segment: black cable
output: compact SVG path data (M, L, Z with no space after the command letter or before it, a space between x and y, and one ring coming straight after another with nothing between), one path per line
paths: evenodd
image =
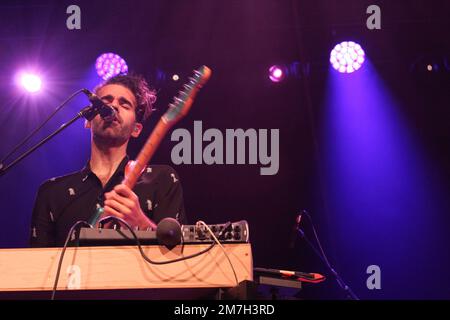
M35 145L29 149L24 153L17 158L12 162L5 167L4 168L2 164L0 167L0 176L4 175L6 172L19 163L33 152L62 131L69 127L69 126L81 117L83 116L83 112L87 107L81 111L73 118L68 122L62 125L55 131Z
M310 222L317 243L319 247L321 252L320 253L317 249L306 236L302 229L298 228L297 230L301 238L305 240L310 247L312 248L315 253L322 261L324 263L335 278L340 287L347 293L348 297L354 300L360 300L356 295L340 276L334 269L329 262L326 256L322 247L319 239L314 225L312 219L309 214L306 210L301 210L308 218Z
M52 293L51 300L54 300L56 292L57 285L58 283L64 255L71 237L74 232L79 225L86 225L92 228L92 226L86 222L84 221L77 221L71 228L66 238L64 246L62 251L61 252L56 275Z
M4 162L21 147L43 127L54 117L56 113L60 111L63 106L65 105L78 94L83 92L82 88L71 95L54 110L52 114L39 126L35 129L17 145L4 157L0 161L0 169L4 166Z
M125 225L129 229L133 236L143 259L151 264L160 265L173 263L193 258L201 255L211 250L217 243L213 241L211 245L205 249L197 253L187 256L171 260L165 261L154 261L147 257L148 256L144 253L139 240L136 234L131 226L127 222L120 218L112 216L109 216L99 220L99 224L105 220L115 220ZM221 232L219 233L218 238L221 238L224 232L231 224L231 222L227 222L227 223Z

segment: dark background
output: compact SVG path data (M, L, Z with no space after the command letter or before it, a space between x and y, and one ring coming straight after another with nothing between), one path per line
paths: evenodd
M205 64L213 70L212 78L199 95L189 115L174 127L192 129L194 120L202 120L204 130L216 127L224 133L227 128L280 129L279 173L272 176L260 176L259 165L172 165L170 153L175 144L168 135L151 162L175 166L182 180L188 217L191 223L201 219L211 224L244 219L249 222L255 266L328 273L303 241L297 241L294 249L289 247L295 215L303 208L310 212L328 256L335 268L362 299L450 299L449 218L449 84L449 1L277 1L253 0L230 1L2 1L0 8L0 102L0 155L4 155L44 119L71 93L83 87L91 88L100 81L94 70L95 59L104 52L114 52L125 58L131 70L143 74L158 91L157 110L149 121L142 137L130 145L130 155L134 157L171 100L195 67ZM373 68L395 101L396 110L427 161L426 184L410 186L401 214L393 221L386 219L376 222L377 207L368 208L375 220L351 220L342 206L333 206L340 190L330 190L322 165L325 161L333 172L333 161L327 157L324 138L327 86L330 75L328 59L330 50L337 43L350 38L362 44ZM31 211L37 187L46 179L80 169L89 158L89 133L79 121L0 179L0 247L27 247ZM44 77L45 93L26 97L12 81L19 68L37 66ZM292 74L281 83L271 83L266 72L273 63L290 64L294 62L308 67L308 72L302 76ZM321 285L307 285L301 296L305 298L344 298L331 277ZM81 96L64 109L35 139L44 136L72 117L87 101ZM382 274L382 290L368 290L366 268L371 264L380 265ZM368 30L366 8L372 4L380 5L382 13L382 30ZM66 9L71 3L81 7L81 30L68 30ZM429 207L415 206L415 197L425 188L432 196ZM425 72L425 64L439 62L439 72ZM382 204L387 207L397 205L399 198L392 196ZM302 227L312 239L311 225L304 219ZM179 82L169 80L173 72L182 76Z

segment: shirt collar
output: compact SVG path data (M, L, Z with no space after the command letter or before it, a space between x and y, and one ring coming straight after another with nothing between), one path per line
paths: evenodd
M96 176L95 175L91 170L90 165L90 161L88 160L86 164L80 172L81 172L82 182L84 182L92 175ZM125 168L129 160L129 156L127 154L123 159L114 173L113 176L120 175L124 176L125 172Z

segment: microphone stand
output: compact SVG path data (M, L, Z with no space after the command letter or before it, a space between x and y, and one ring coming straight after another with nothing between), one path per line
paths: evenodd
M309 247L313 249L314 253L318 256L327 268L330 273L334 276L338 284L346 293L348 298L352 300L359 300L359 299L351 289L344 281L340 276L333 268L326 257L319 253L319 252L306 236L301 228L297 227L296 226L297 233L300 237L300 238L305 240Z
M63 124L55 131L18 157L13 162L6 166L0 163L0 176L2 176L13 167L33 152L55 136L65 129L73 123L80 118L84 117L88 120L92 120L95 116L97 114L100 112L100 108L97 106L90 105L80 110L74 118L67 122Z

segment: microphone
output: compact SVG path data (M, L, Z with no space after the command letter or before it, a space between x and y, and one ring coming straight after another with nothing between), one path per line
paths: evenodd
M92 120L98 113L105 121L113 121L116 116L116 110L112 107L107 105L96 95L87 89L82 89L82 93L86 94L91 104L88 108L89 109L84 116L88 121Z
M170 249L181 243L182 235L181 226L177 220L173 218L168 217L161 220L158 224L156 230L156 236L159 244L163 245Z
M302 213L301 213L297 215L294 226L292 230L290 242L289 248L293 249L295 247L295 243L299 229L302 216Z

